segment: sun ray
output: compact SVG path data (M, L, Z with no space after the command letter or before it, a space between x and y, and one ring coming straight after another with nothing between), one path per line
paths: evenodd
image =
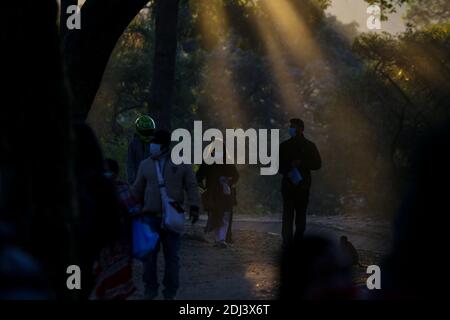
M272 32L276 33L278 41L286 47L294 62L303 62L312 58L320 59L322 55L319 47L313 36L313 32L309 28L301 16L296 11L295 7L288 0L279 0L275 1L268 0L259 2L261 6L267 14L267 17L272 27Z
M203 69L202 91L206 93L209 98L206 102L207 112L212 113L216 115L216 119L220 127L229 128L240 127L245 121L243 105L239 96L233 77L232 54L230 51L230 38L227 32L229 29L229 22L222 1L215 1L210 2L202 1L205 7L201 8L199 16L202 35L205 39L207 47L213 47L209 53Z

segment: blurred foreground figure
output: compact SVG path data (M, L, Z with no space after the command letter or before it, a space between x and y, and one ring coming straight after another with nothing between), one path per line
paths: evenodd
M280 298L284 300L344 300L356 298L357 293L352 283L351 272L351 265L349 260L336 245L324 238L317 236L307 236L303 239L295 240L288 245L284 247L282 256L281 269L281 277Z
M0 279L0 286L8 286L8 291L17 299L27 299L43 295L34 295L40 290L39 285L30 291L26 287L33 286L36 273L35 262L39 265L41 274L55 299L76 299L79 293L75 290L68 290L66 285L67 275L66 270L69 265L78 264L76 253L77 242L74 238L74 227L77 222L77 216L75 210L74 184L72 158L73 152L70 125L70 102L63 71L57 23L57 15L58 9L56 1L42 1L25 0L21 1L2 2L2 19L0 19L0 36L3 45L0 66L2 81L1 92L0 127L0 221L13 230L12 235L0 239L2 250L0 262L4 278Z
M96 283L93 298L99 300L104 300L125 299L135 292L136 288L133 281L132 266L131 231L131 223L132 215L140 211L139 206L132 196L128 184L118 179L119 173L119 164L114 159L105 159L105 176L114 183L120 206L120 230L119 239L102 249L94 266L94 271L96 278Z
M15 238L16 231L10 226L0 221L0 300L31 300L54 299L54 294L50 290L49 284L44 275L42 268L34 258L19 247Z
M311 184L311 170L317 170L321 168L321 158L317 148L314 143L305 138L304 133L304 122L300 119L291 119L289 131L291 138L280 144L280 162L279 173L283 175L281 192L283 197L282 235L284 245L287 245L295 238L295 242L301 239L305 230L306 222L306 213L309 200L309 196ZM295 221L295 237L294 235L294 219Z
M104 161L100 147L93 132L90 127L85 124L79 124L75 125L76 147L75 167L77 181L77 189L80 217L80 227L77 233L77 238L79 245L79 254L81 262L80 266L82 274L81 290L82 292L81 299L88 299L95 285L94 269L94 264L98 257L102 249L114 243L119 239L120 232L120 207L112 181L104 176Z
M382 293L381 298L403 299L432 298L443 297L442 293L449 289L449 282L441 263L448 251L448 242L446 238L449 226L446 221L450 212L449 194L450 168L450 126L430 135L417 151L416 157L415 178L412 183L395 222L393 250L381 269Z

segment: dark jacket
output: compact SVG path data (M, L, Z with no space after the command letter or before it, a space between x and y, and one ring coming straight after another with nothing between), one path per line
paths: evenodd
M207 195L204 199L208 204L208 208L203 208L208 211L218 211L222 213L225 211L231 211L234 202L232 196L224 194L222 185L220 182L220 176L231 178L230 185L232 186L236 184L239 178L239 175L235 166L230 164L214 164L210 165L203 163L197 172L197 180L201 185L204 180Z
M141 162L149 157L150 155L149 145L142 142L139 137L135 134L133 138L130 142L128 148L127 165L126 163L127 169L127 173L128 182L131 186L136 179L138 169Z
M310 189L311 183L311 171L321 169L321 158L318 150L315 144L307 139L303 136L299 137L291 138L285 141L280 144L280 160L279 173L283 175L283 187L295 187L288 177L288 173L294 168L293 161L298 160L300 161L300 165L296 166L302 176L303 180L298 187Z
M205 186L206 190L202 195L203 209L208 212L208 222L205 230L208 232L222 226L223 222L223 216L225 212L232 212L233 209L235 193L235 189L232 187L232 194L228 195L224 194L222 185L220 182L220 177L225 177L230 178L229 185L233 187L240 178L235 165L229 164L212 164L210 165L203 163L197 171L197 180L201 185L205 180ZM230 229L231 231L231 220L230 222L227 238L231 236Z

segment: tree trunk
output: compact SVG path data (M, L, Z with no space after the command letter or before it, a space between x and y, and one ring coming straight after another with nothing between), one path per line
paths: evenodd
M114 48L119 38L132 20L149 1L145 0L87 0L81 10L81 30L66 30L65 21L61 20L61 28L63 39L63 46L65 61L75 103L72 114L74 118L84 120L87 116L100 85L104 71ZM158 127L165 128L170 128L170 118L174 83L177 46L177 32L179 0L157 0L155 11L155 50L154 65L149 112L156 118ZM71 0L62 1L63 8L70 4Z
M64 34L63 45L66 66L75 101L73 116L78 119L84 120L87 116L98 90L107 64L111 54L119 38L133 19L139 12L149 1L147 0L87 0L81 10L81 30L69 30ZM60 22L65 25L65 20Z
M156 120L158 128L171 129L170 119L172 103L172 99L174 88L177 45L177 28L178 20L179 0L157 0L155 10L155 48L153 76L151 90L151 99L149 108L149 112Z

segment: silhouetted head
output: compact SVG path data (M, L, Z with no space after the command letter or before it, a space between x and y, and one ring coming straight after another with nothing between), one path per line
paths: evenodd
M207 163L209 163L213 161L214 160L222 159L223 163L225 164L229 155L228 149L227 149L226 145L223 140L219 138L215 138L207 147L206 152L208 156Z
M298 118L292 118L294 119L290 119L290 127L289 129L291 137L299 136L303 135L304 129L304 122L302 119Z
M154 133L154 137L152 139L150 143L150 153L152 158L157 159L164 155L169 151L171 140L171 134L169 131L165 130L159 130Z
M148 144L150 141L152 136L153 136L156 126L155 121L148 115L141 115L136 119L135 124L136 132L138 136L141 140L144 143Z
M286 248L283 253L281 271L281 281L280 294L282 299L345 299L352 298L353 291L350 270L350 266L347 259L343 255L341 250L332 242L325 238L317 236L306 236L303 240L295 242Z
M343 243L348 242L348 238L345 236L341 236L340 238L340 242Z

